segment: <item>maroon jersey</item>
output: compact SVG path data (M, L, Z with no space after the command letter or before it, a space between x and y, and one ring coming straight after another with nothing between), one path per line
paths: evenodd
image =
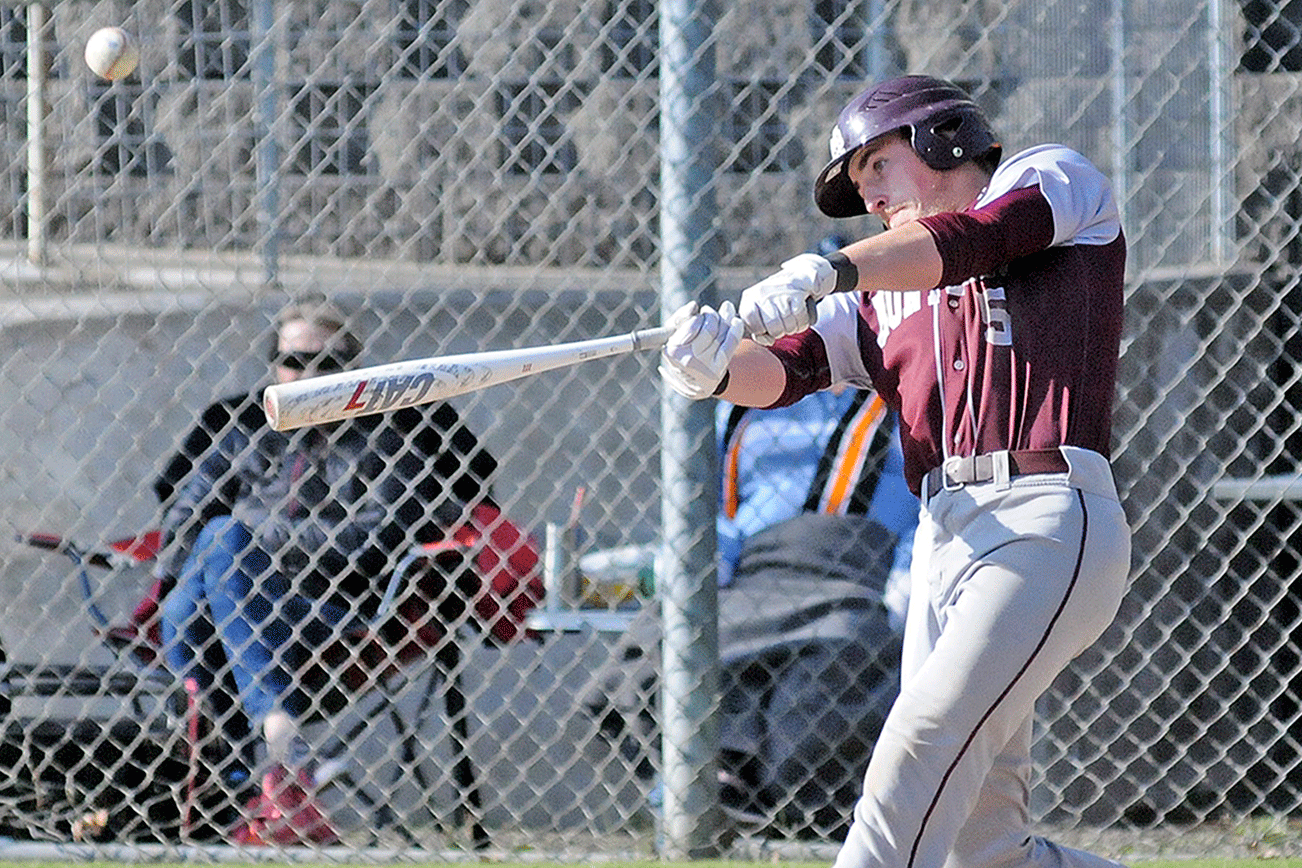
M1037 449L1069 444L1109 455L1112 406L1122 325L1125 246L1116 205L1105 177L1081 155L1060 145L1042 145L1014 156L999 167L983 194L969 210L923 218L921 222L934 236L944 265L941 287L925 292L881 292L861 295L835 294L821 301L815 328L780 340L772 347L787 369L787 387L778 406L838 382L873 386L899 414L907 480L916 494L923 475L950 456L967 456L1005 449Z

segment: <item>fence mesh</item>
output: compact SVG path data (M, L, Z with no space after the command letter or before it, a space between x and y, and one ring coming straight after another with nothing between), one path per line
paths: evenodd
M155 482L212 402L266 386L280 309L310 294L328 298L363 344L361 363L578 340L659 323L662 11L650 0L376 0L273 3L268 0L0 3L0 424L0 522L16 543L0 548L4 720L0 831L16 839L151 843L228 842L271 756L258 738L244 778L223 773L240 751L228 689L187 686L132 614L160 571L152 539L175 497ZM698 4L715 79L703 91L715 128L699 145L716 166L709 183L719 294L728 296L831 233L854 237L876 227L818 217L809 194L834 114L868 79L912 70L959 80L988 111L1008 151L1057 140L1083 151L1114 180L1131 250L1113 459L1134 533L1133 586L1114 626L1040 702L1034 803L1037 818L1100 845L1120 827L1180 835L1193 826L1223 844L1251 817L1258 845L1302 810L1302 608L1299 604L1302 245L1302 3L1286 0L813 0L804 3ZM660 387L652 354L631 354L453 398L459 422L497 462L479 485L501 516L423 505L442 530L390 540L374 588L397 576L392 606L372 598L317 647L320 666L294 749L321 773L303 785L319 824L286 785L279 811L352 848L653 850L660 782L655 556L661 538ZM836 841L870 743L814 745L826 793L796 774L760 798L728 798L719 839ZM350 483L334 476L328 492L345 503L292 581L357 569L321 560L348 547L330 527L399 522L399 505L341 496ZM96 79L81 57L88 36L110 24L140 36L140 67L120 82ZM819 662L816 642L797 661L841 704L867 676ZM380 426L360 448L381 456L368 485L435 457L389 446ZM484 599L525 601L545 578L548 591L528 615L487 612ZM776 682L797 663L772 660L728 678ZM716 770L754 786L751 757L725 754ZM292 840L264 805L249 834ZM605 706L591 699L609 669L625 676ZM860 643L889 657L889 627ZM218 442L239 429L234 410L212 434ZM810 721L801 739L848 730ZM301 658L284 657L296 681L311 678ZM232 654L212 664L218 680L232 675ZM408 549L442 535L444 548Z

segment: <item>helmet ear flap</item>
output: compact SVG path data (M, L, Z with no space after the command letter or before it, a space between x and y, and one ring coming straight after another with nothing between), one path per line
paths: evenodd
M984 120L963 108L928 119L926 123L916 124L913 129L913 145L916 152L930 168L938 170L952 169L968 161L978 158L999 146Z

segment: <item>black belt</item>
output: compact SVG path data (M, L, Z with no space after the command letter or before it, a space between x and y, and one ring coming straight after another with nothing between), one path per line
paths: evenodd
M942 490L992 481L995 477L996 462L1001 454L1007 454L1009 478L1037 474L1069 472L1069 464L1059 449L1046 449L1009 451L1005 453L991 453L967 457L951 457L942 466L931 469L925 476L925 495L929 497Z

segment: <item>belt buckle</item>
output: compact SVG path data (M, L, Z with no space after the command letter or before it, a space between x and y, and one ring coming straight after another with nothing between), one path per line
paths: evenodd
M950 456L944 460L941 466L942 470L942 491L955 491L973 481L974 468L971 461L960 456ZM962 472L966 468L966 473Z

